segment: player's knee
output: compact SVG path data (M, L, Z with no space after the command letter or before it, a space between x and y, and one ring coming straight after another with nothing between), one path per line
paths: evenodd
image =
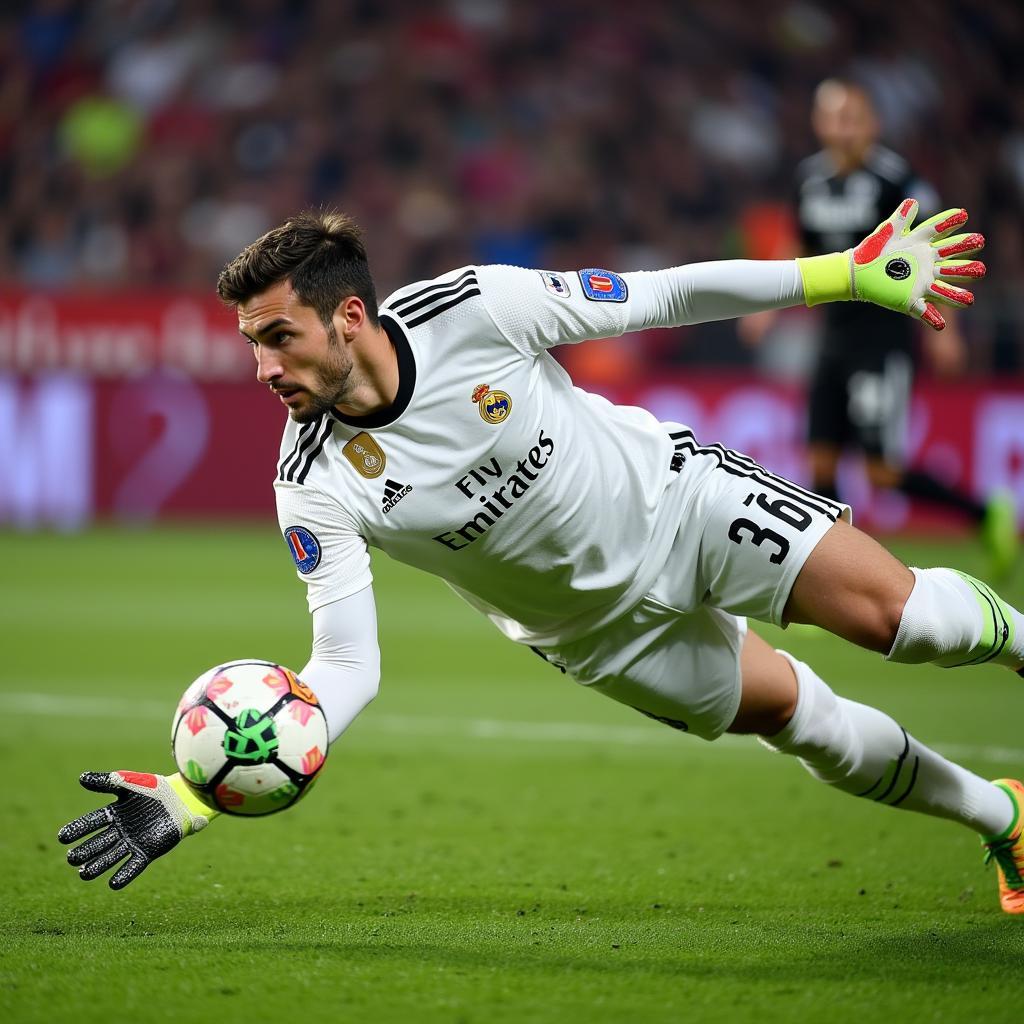
M894 645L900 626L906 601L906 594L888 592L871 600L860 618L860 626L864 636L857 639L860 645L883 654L888 653Z
M847 639L851 640L859 646L884 654L888 654L896 640L906 598L898 595L885 594L867 597L861 601L860 611L856 618L856 627L847 635Z
M766 711L761 720L758 728L750 730L760 736L768 737L777 736L792 720L796 712L798 701L798 692L795 687L784 700L780 700L776 705Z
M742 686L739 706L735 718L728 731L734 733L774 736L783 730L795 714L799 696L796 674L793 660L783 652L773 650L753 634L748 634L742 657Z

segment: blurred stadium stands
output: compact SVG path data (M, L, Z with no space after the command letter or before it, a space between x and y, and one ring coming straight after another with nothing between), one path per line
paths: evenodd
M972 346L971 374L1008 380L1024 366L1024 38L1024 10L1018 0L951 2L851 0L843 5L794 0L611 3L598 0L445 0L40 0L5 3L0 16L0 389L33 370L39 346L17 347L15 321L39 295L57 297L43 319L95 319L96 300L118 310L129 293L141 301L154 290L207 297L165 319L200 338L175 365L203 377L204 343L194 324L217 315L208 298L221 264L255 236L304 205L338 205L365 228L380 292L469 262L503 262L558 268L602 265L625 271L735 256L766 258L785 253L793 235L788 211L793 166L816 147L808 120L811 91L826 76L849 73L867 85L881 110L887 140L987 235L990 275L963 326ZM666 368L751 365L732 323L628 338L575 356L582 379L639 381ZM17 477L15 454L0 452L0 478ZM127 377L146 371L128 356ZM806 334L799 315L790 324L795 337ZM73 365L109 378L86 360ZM0 521L23 518L0 506ZM10 399L12 423L25 411ZM110 354L93 345L93 361Z
M559 267L599 264L633 270L740 254L768 257L786 223L764 213L790 196L790 170L815 146L808 127L809 92L822 77L846 71L866 82L882 111L888 140L988 233L993 270L978 317L979 369L1019 368L1023 360L1022 307L1014 286L1024 274L1024 66L1024 11L1017 0L951 3L856 0L840 5L795 0L675 2L652 0L632 5L573 0L515 3L510 0L307 0L39 0L5 4L0 19L0 253L5 281L46 288L91 285L210 287L220 265L252 237L306 204L339 204L367 229L381 290L473 261Z

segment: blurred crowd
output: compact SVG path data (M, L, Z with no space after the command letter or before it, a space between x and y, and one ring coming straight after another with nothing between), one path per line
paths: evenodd
M824 78L843 73L865 84L879 108L886 142L902 153L950 205L965 205L989 241L990 276L967 323L979 373L1024 367L1024 248L1024 9L1019 1L849 0L840 7L821 0L641 0L635 4L572 0L36 0L4 3L0 23L0 263L5 284L47 288L169 286L210 289L221 265L249 240L305 205L338 205L363 225L380 291L470 262L503 262L560 269L594 265L629 271L732 256L769 257L792 254L792 169L817 147L808 122L812 90ZM743 359L733 326L722 326L646 341L644 360Z

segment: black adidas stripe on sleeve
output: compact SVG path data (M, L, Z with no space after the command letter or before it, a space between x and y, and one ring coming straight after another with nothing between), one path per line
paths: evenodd
M278 471L277 478L282 481L286 478L286 474L290 473L301 459L303 450L312 442L316 429L317 421L313 421L302 426L295 443L289 454L278 463Z

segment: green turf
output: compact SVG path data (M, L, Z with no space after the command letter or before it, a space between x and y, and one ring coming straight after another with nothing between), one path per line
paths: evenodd
M120 893L77 880L54 837L58 825L95 805L74 779L85 768L167 769L170 710L189 679L217 660L256 655L301 667L309 648L302 587L273 528L183 528L133 532L96 531L74 536L0 534L0 776L6 783L0 818L0 1019L7 1021L466 1021L811 1021L854 1018L958 1021L1009 1017L1024 947L1024 923L997 912L994 875L981 868L977 840L964 829L838 795L808 778L797 764L741 739L704 745L582 690L528 652L507 643L437 582L378 558L376 565L384 666L382 694L331 753L323 780L304 805L263 821L218 820ZM987 776L1022 771L1021 714L1024 695L1010 674L993 667L955 672L894 666L817 633L768 637L810 661L841 693L885 707L912 731ZM900 545L907 559L983 572L973 545ZM1003 595L1024 602L1019 578Z

